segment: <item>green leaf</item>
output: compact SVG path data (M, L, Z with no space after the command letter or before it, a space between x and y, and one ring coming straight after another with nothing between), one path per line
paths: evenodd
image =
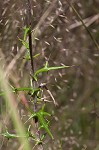
M15 134L10 134L7 130L6 132L1 134L2 135L7 138L9 139L14 138L16 138L21 137Z
M19 39L25 47L28 51L29 49L29 43L19 38Z
M36 136L35 138L35 135L31 134L31 133L28 128L28 131L26 135L22 136L16 135L17 134L13 134L9 133L6 129L6 132L1 134L3 136L9 139L15 138L19 138L22 137L27 138L32 137L35 141Z
M33 58L35 58L39 56L41 54L39 53L33 56Z
M29 49L29 42L25 41L28 40L26 38L30 30L30 28L28 28L24 27L24 35L23 39L20 39L19 37L19 39L24 46L25 46L28 51Z
M45 72L52 71L50 70L55 70L67 68L72 67L70 66L60 66L52 67L48 67L48 62L46 62L45 66L42 68L36 71L33 77L34 77L34 78L37 82L37 78L38 74Z
M24 36L23 40L26 41L26 38L30 30L30 28L24 27Z
M36 136L30 132L30 129L31 125L29 125L27 135L27 137L30 137L34 140L36 140Z
M40 91L40 88L34 88L36 89L26 87L22 88L14 88L16 87L12 88L12 92L15 93L22 91L32 92L31 93L32 95L35 94ZM1 91L0 96L4 96L5 94L5 92L2 92Z
M29 118L25 123L26 123L31 119L37 116L36 113L32 113L32 114Z
M30 60L30 53L28 51L27 53L24 57L24 59L29 60Z
M30 117L25 123L31 119L37 116L40 123L40 128L44 128L51 138L54 139L54 138L50 130L48 124L50 123L46 121L44 117L44 116L49 115L47 116L52 116L50 114L44 111L45 104L40 111L33 113L32 114Z
M24 91L32 92L32 94L36 93L41 90L39 89L41 88L34 88L36 89L25 87L23 88L13 88L13 90L12 88L13 92Z
M45 138L46 134L43 134L41 137L41 141Z
M38 114L37 115L41 125L46 131L53 140L54 138L49 128L48 124L44 118L44 114L40 111L36 113Z
M27 60L30 60L30 56L29 51L24 58ZM39 56L41 54L39 53L33 56L33 58L35 58Z

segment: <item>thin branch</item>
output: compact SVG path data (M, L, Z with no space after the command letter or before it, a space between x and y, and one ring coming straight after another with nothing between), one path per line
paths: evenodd
M92 24L98 19L99 19L99 14L96 14L96 15L89 17L83 20L84 24L85 22L86 27L90 26ZM77 21L77 22L71 25L70 25L68 29L71 30L76 28L82 25L81 21Z
M28 26L30 29L29 33L28 34L29 42L30 56L31 60L30 58L31 62L32 73L34 74L34 66L33 53L32 45L32 41L31 28L31 16L32 18L31 11L31 5L30 0L28 0L28 6L27 4L28 8Z
M31 23L31 16L32 18L31 11L31 5L30 0L26 1L29 3L27 3L28 9L28 26L30 29L29 33L28 33L29 47L30 51L30 55L31 65L33 75L32 73L33 76L34 74L34 70L35 72L34 67L34 60L32 56L33 56L32 40ZM35 126L37 131L37 135L40 141L41 137L39 129L39 125L38 118L35 118ZM34 97L34 112L38 111L37 110L37 99L38 98ZM35 86L35 82L32 77L32 83L33 89ZM42 144L38 146L40 147L39 148L42 150L44 149Z
M94 38L90 31L84 22L82 18L78 12L72 4L67 0L66 0L68 4L73 10L77 16L80 20L82 24L88 33L94 44L99 51L99 46L97 42Z

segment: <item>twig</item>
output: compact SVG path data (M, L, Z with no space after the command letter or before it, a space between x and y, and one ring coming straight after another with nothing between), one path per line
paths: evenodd
M87 26L85 24L82 18L73 5L67 0L66 0L68 4L73 10L77 16L80 20L82 24L88 33L94 44L99 51L99 46L97 42L94 38Z
M32 70L33 75L34 73L34 66L33 53L32 45L32 41L31 28L31 5L30 0L28 0L28 6L27 4L28 8L28 26L30 29L29 33L28 34L29 43L30 55L31 64Z
M28 0L28 26L30 29L29 33L28 33L29 47L30 51L30 55L31 65L33 75L32 73L33 76L34 74L34 70L35 72L34 67L34 63L33 54L32 41L31 25L31 16L32 18L31 11L31 5L30 0ZM39 128L38 125L38 118L35 118L35 126L37 131L37 135L40 141L41 138L40 133L40 132L38 128ZM34 112L38 111L37 110L37 99L38 98L34 97ZM35 87L35 82L33 78L32 79L32 85L34 89ZM43 145L42 144L38 147L41 147L39 148L43 150Z
M85 22L86 27L90 26L92 24L99 18L99 14L96 14L96 15L89 17L83 20L84 24ZM70 25L68 29L71 30L78 27L82 25L81 21L79 21L75 23L71 25Z

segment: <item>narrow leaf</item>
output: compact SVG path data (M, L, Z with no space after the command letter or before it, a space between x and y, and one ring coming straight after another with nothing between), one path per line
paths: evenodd
M37 75L44 72L48 72L48 71L61 69L68 68L72 66L60 66L52 67L48 67L48 62L46 62L45 66L42 68L36 71L34 75L34 78L37 82Z
M27 35L30 30L30 28L24 27L24 31L25 29L24 34L24 41L26 41L26 39Z
M36 93L36 92L40 91L40 88L34 88L36 89L25 87L23 88L12 88L12 92L14 93L22 91L32 92L32 94ZM1 92L0 95L0 96L4 96L5 94L5 92Z
M28 51L28 54L24 57L26 60L30 60L30 55ZM33 58L36 58L41 54L39 53L35 55L34 54Z
M22 137L15 134L12 134L7 131L6 132L1 134L2 135L7 138L9 139L13 138L17 138ZM25 137L27 136L22 136Z
M51 131L50 131L47 123L43 117L43 116L40 111L39 113L38 111L37 115L41 125L46 131L53 140L54 138L52 134Z
M29 43L19 38L19 39L26 48L28 51L29 49Z

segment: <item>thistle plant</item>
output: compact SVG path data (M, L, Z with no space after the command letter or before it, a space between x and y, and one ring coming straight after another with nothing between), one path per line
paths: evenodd
M27 120L25 123L24 121L24 127L26 128L26 123L29 122L29 124L28 128L26 129L26 133L25 135L21 135L10 133L7 128L6 131L0 134L3 136L9 139L20 138L22 137L27 139L31 138L34 142L34 147L37 146L41 148L39 149L44 149L43 146L43 144L47 134L48 134L51 139L54 140L54 137L52 132L51 131L50 126L50 122L49 118L52 117L52 114L48 113L50 112L45 111L46 104L43 98L44 89L46 90L52 99L53 102L56 107L57 103L54 98L51 91L49 91L49 90L46 83L41 83L40 85L38 84L39 76L40 74L44 74L46 72L48 73L49 71L63 69L70 67L71 66L64 66L66 65L60 66L49 66L48 61L45 61L45 63L44 67L40 66L39 68L34 68L35 58L39 56L40 58L40 54L38 52L35 56L32 47L33 47L32 40L32 36L31 17L31 8L30 1L28 0L28 25L24 27L23 28L24 32L23 39L19 38L19 40L25 48L26 49L26 53L24 57L25 60L30 62L31 64L31 71L29 72L30 76L30 82L29 87L24 87L18 88L11 85L11 92L15 94L19 94L18 93L23 91L24 92L28 95L29 95L33 106L32 109L29 105L28 102L22 102L26 109L29 113L30 115ZM29 121L31 120L34 120L36 131L33 135L32 131L31 133L32 125ZM0 96L4 96L5 94L5 92L4 91L0 93ZM43 128L43 132L42 130Z
M39 124L37 126L37 133L39 133L39 137L38 134L32 134L30 128L31 130L31 126L30 124L27 130L27 134L22 136L26 138L32 138L35 142L35 146L39 145L43 145L43 141L46 136L47 133L53 141L54 138L49 126L50 125L50 121L47 119L46 121L46 116L52 117L50 113L45 111L46 103L42 101L42 90L45 89L46 89L49 94L53 100L53 102L56 106L57 104L57 103L54 98L50 91L48 89L46 83L41 83L43 84L38 85L39 75L41 73L48 72L52 70L56 70L71 67L69 66L59 66L49 67L47 62L46 61L44 67L42 67L34 72L34 74L31 74L30 78L30 87L24 87L18 88L14 87L11 85L12 88L11 89L12 93L16 94L21 91L27 92L31 97L33 99L34 111L33 111L29 106L25 108L30 112L30 117L28 119L24 124L24 125L31 119L33 119L35 123L35 124ZM24 58L27 61L31 60L31 58L34 59L39 55L37 53L35 56L31 56L30 52L29 41L27 39L30 33L30 27L26 28L25 26L24 31L24 35L23 39L19 39L21 42L25 47L27 52ZM2 135L9 139L18 138L20 138L20 136L16 134L9 133L7 129ZM0 96L4 96L5 94L5 92L1 92L0 95ZM41 132L40 132L42 128L46 131L45 132L41 134ZM41 108L38 111L37 107L39 104ZM35 84L33 83L36 83L37 87L34 87ZM24 105L26 106L25 103Z

